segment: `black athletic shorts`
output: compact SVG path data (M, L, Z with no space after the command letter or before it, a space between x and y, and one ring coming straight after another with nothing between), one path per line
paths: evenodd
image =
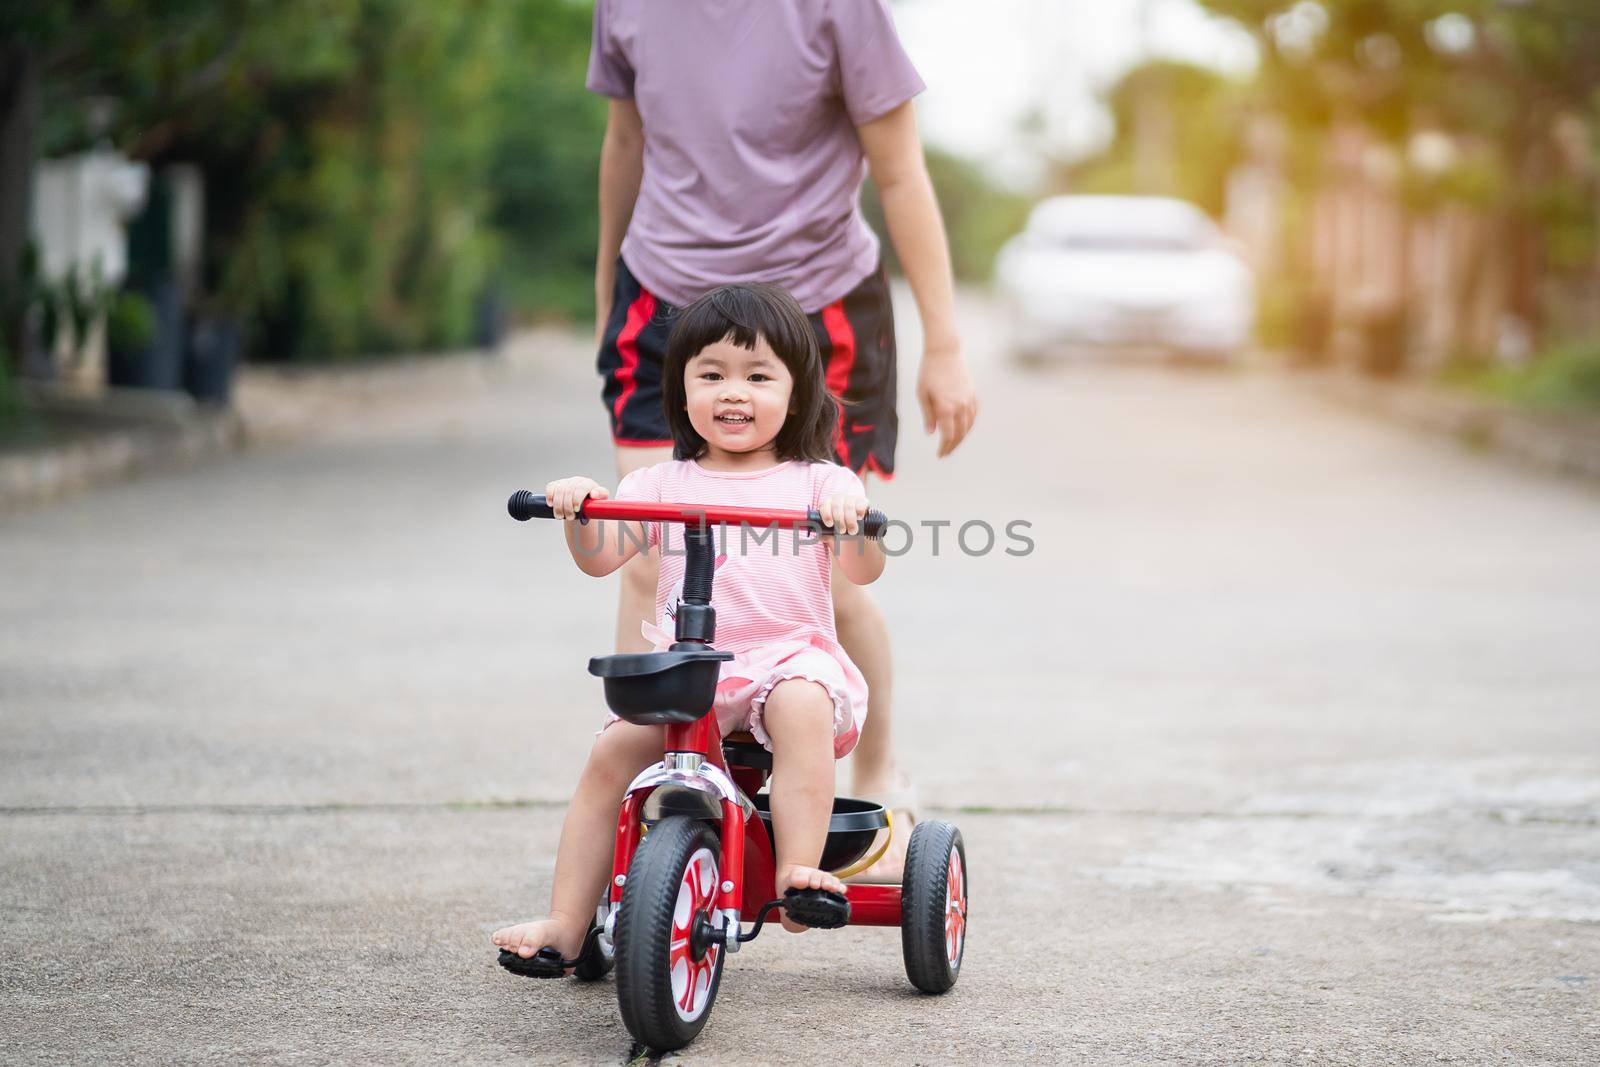
M844 400L843 420L834 437L836 461L859 474L869 471L885 480L892 478L898 429L896 409L896 349L890 295L881 266L845 297L808 316L818 339L830 392ZM620 446L668 446L672 445L662 406L661 373L667 339L677 309L643 288L619 258L611 311L596 363L603 380L602 397L610 418L614 442Z

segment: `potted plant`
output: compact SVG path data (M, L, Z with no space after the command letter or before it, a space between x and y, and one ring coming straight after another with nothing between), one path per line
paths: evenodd
M106 332L108 355L108 380L110 385L122 387L146 387L150 386L150 361L157 327L155 311L149 300L135 291L123 290L113 298L107 311Z
M234 374L241 357L243 334L239 319L221 308L217 303L200 310L191 322L184 365L184 387L197 401L225 405L230 397Z

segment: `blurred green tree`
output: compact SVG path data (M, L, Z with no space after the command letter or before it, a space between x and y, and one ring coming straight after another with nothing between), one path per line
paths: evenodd
M597 171L607 108L606 100L586 90L585 82L591 27L591 5L560 0L524 0L511 5L492 97L497 135L486 178L491 204L490 222L503 238L502 279L515 304L526 312L556 314L582 321L592 321L595 244L598 227Z
M1563 333L1596 326L1569 293L1588 286L1600 251L1595 177L1600 155L1600 6L1591 0L1199 0L1205 8L1240 22L1256 39L1263 62L1250 94L1253 106L1284 118L1292 141L1290 177L1301 202L1289 208L1300 213L1322 180L1322 146L1335 125L1354 122L1395 149L1404 169L1401 179L1404 204L1422 212L1452 203L1486 218L1499 254L1511 260L1508 311L1558 343ZM1443 135L1431 143L1455 147L1441 155L1418 151L1418 135ZM1464 305L1478 297L1470 291L1459 294Z
M589 5L565 0L465 0L447 5L415 0L86 0L40 6L8 0L0 10L0 52L27 59L43 102L30 144L18 138L5 166L26 174L35 157L79 150L103 138L151 164L194 162L205 172L207 207L206 280L213 300L248 321L257 358L333 358L461 344L473 333L473 309L498 272L539 279L516 290L528 303L576 312L592 268L594 175L604 104L583 94L582 73L588 46Z
M1199 205L1216 217L1223 213L1227 175L1240 156L1241 116L1248 98L1248 87L1203 66L1159 58L1136 66L1119 78L1105 95L1118 134L1102 152L1065 169L1064 183L1076 193L1132 192L1178 197Z
M1213 73L1166 60L1150 60L1124 75L1106 95L1116 123L1116 137L1102 154L1064 169L1066 184L1079 191L1129 191L1178 195L1221 214L1230 172L1247 148L1241 141L1257 117L1284 135L1274 157L1288 191L1278 206L1280 261L1290 267L1262 279L1262 322L1274 341L1318 349L1330 328L1328 278L1318 276L1312 253L1314 209L1326 193L1365 184L1411 219L1441 219L1446 208L1469 220L1472 236L1451 246L1470 264L1453 276L1450 347L1485 359L1484 345L1508 316L1561 352L1565 337L1600 333L1600 137L1600 5L1590 0L1199 0L1203 7L1240 23L1256 40L1261 61L1253 79L1236 85ZM1409 286L1412 226L1402 221L1386 257L1402 280L1390 323L1397 337L1405 336L1407 314L1420 295ZM1369 158L1363 143L1385 149ZM1493 257L1495 279L1482 267Z
M0 112L31 115L32 123L8 124L0 174L28 175L35 157L77 151L103 140L152 165L187 161L203 168L206 196L205 288L211 301L244 320L255 359L338 359L457 345L472 337L475 304L494 289L521 311L587 319L592 301L598 158L607 105L584 89L592 4L583 0L220 0L0 0L0 54L31 79L17 92L0 76ZM928 164L943 203L957 273L966 279L986 278L996 250L1025 217L1025 201L994 186L974 164L931 150ZM7 198L13 224L0 233L26 233L24 208Z

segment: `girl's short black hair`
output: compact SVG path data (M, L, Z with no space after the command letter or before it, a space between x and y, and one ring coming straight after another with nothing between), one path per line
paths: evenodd
M705 453L706 442L691 424L686 408L685 369L689 360L710 345L725 340L752 351L761 337L789 369L794 382L789 412L774 444L779 461L835 462L832 443L839 414L838 403L828 390L817 339L808 317L794 298L779 286L757 283L724 285L709 292L681 310L669 335L663 365L662 389L665 418L674 442L674 459L697 459Z

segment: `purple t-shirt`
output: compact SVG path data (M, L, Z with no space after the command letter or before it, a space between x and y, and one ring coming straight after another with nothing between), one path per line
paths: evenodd
M885 0L597 0L587 86L598 94L636 101L644 127L643 179L621 255L643 286L674 305L684 305L715 286L738 281L765 281L784 285L809 312L845 296L876 268L879 244L859 213L858 192L867 169L854 127L881 117L925 88L898 38Z

